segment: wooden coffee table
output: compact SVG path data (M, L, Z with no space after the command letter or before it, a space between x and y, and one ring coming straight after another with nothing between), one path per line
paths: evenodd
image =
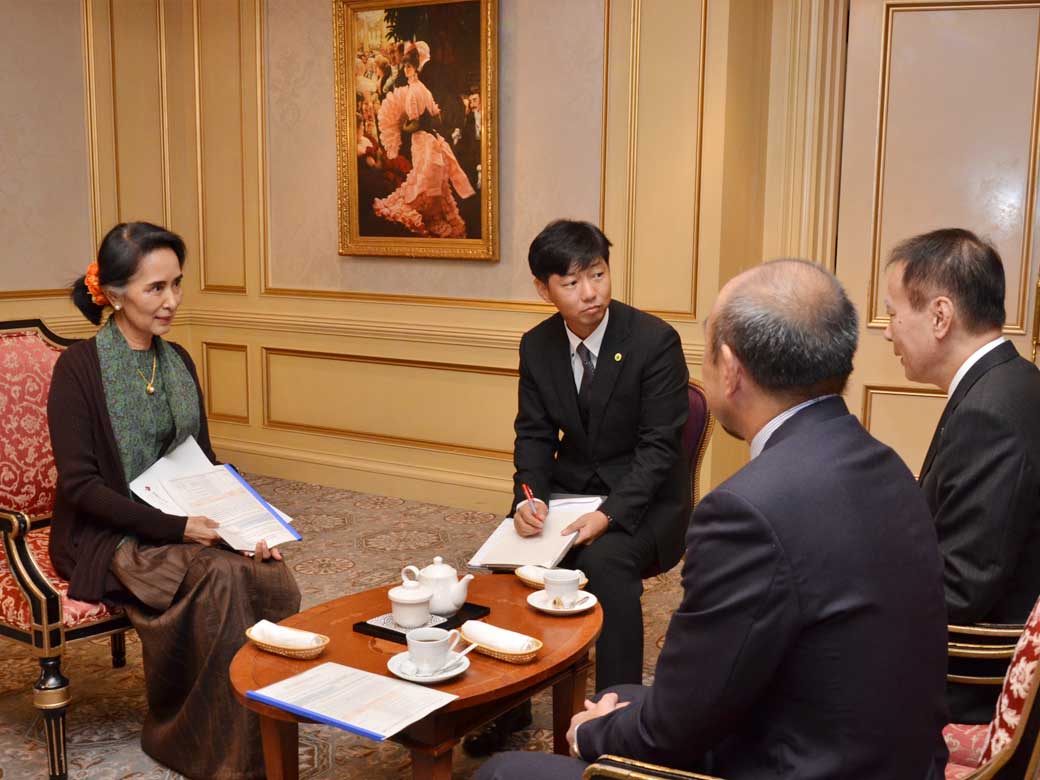
M475 652L470 653L471 666L463 675L436 687L460 697L391 738L411 750L414 780L451 780L452 749L465 734L518 705L549 684L553 686L554 752L567 755L566 732L572 715L582 708L590 663L589 652L602 627L601 606L579 615L560 617L539 613L525 603L531 591L513 575L479 575L470 584L468 600L492 608L485 621L541 639L544 645L534 662L520 665L503 662ZM388 676L387 659L405 649L402 644L357 633L351 628L354 623L389 611L388 586L346 596L312 608L281 622L285 625L322 633L332 638L327 650L314 661L293 660L264 652L247 643L236 655L230 667L231 684L239 701L259 715L268 780L298 780L298 723L311 722L282 710L244 698L247 690L256 690L329 661Z

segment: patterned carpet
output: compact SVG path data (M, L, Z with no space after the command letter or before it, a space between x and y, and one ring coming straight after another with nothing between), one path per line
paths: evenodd
M499 520L495 515L260 476L248 476L260 493L295 518L304 541L282 549L302 591L304 609L338 596L395 582L403 565L429 563L437 553L459 570ZM107 639L81 644L69 649L63 669L72 681L73 702L67 721L69 773L71 780L175 780L181 776L155 763L140 750L139 735L145 708L139 643L131 631L127 641L127 667L112 670ZM14 643L3 643L5 663L0 666L0 780L47 778L42 723L32 705L30 691L38 670L35 659ZM392 743L373 742L330 727L301 726L300 780L341 780L345 778L388 780L411 777L410 759L406 751ZM644 603L647 637L644 676L651 676L667 621L679 598L679 569L645 582ZM548 691L535 699L534 726L513 736L512 749L551 750L551 717ZM467 757L457 748L454 765L455 778L469 778L480 762Z

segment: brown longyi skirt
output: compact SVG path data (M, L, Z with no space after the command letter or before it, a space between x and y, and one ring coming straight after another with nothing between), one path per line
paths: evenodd
M230 551L193 544L146 546L129 539L119 547L111 565L112 572L142 604L126 609L142 643L148 711L142 732L142 747L153 759L193 780L261 780L265 775L257 717L234 699L228 672L230 661L245 641L244 631L260 619L278 621L298 611L301 595L291 574L282 562L261 562Z

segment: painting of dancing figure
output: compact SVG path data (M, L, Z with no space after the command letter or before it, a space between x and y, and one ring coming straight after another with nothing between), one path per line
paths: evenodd
M340 254L493 260L498 258L496 126L496 0L426 0L422 3L406 0L335 0L337 142L339 185Z

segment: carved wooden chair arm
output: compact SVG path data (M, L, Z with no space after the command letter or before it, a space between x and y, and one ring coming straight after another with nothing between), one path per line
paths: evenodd
M618 756L603 755L585 769L583 776L584 780L594 780L598 778L605 780L721 780L717 777L669 768Z

